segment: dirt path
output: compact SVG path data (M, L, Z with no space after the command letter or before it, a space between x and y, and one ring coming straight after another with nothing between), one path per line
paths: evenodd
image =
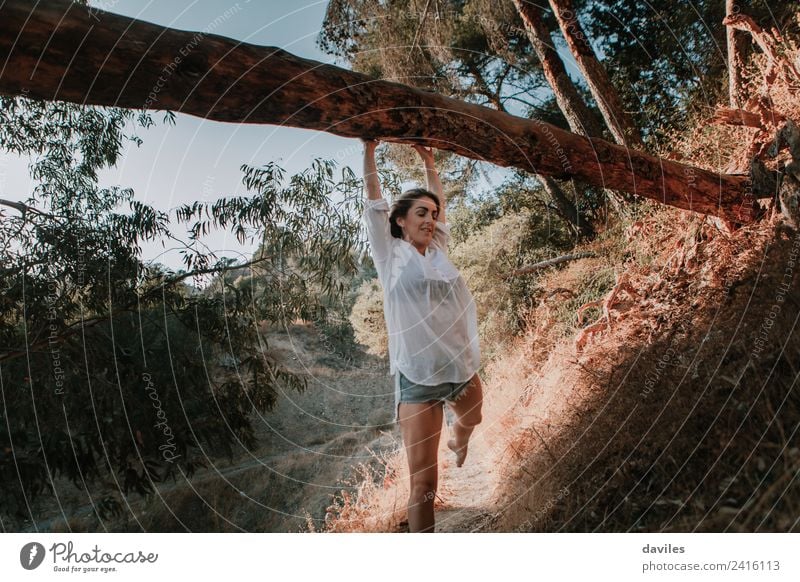
M515 465L521 460L510 445L521 432L537 431L533 438L535 443L528 452L546 454L539 437L546 439L552 437L555 431L571 422L576 412L576 404L588 396L586 388L562 362L572 355L561 347L553 351L547 361L537 370L531 370L513 355L506 368L509 372L497 372L485 378L483 421L476 429L470 444L470 451L464 466L456 468L452 452L446 447L447 433L443 433L440 455L440 502L437 506L437 532L465 532L494 531L498 522L503 521L502 531L508 531L507 526L518 521L517 516L507 514L509 510L508 488L501 482L510 465ZM528 487L537 487L532 481Z
M495 497L495 477L494 456L481 435L477 435L471 444L468 457L462 467L456 467L452 452L445 448L444 461L440 465L440 487L439 496L443 505L436 508L436 532L469 532L480 529L482 523L494 513Z
M226 461L196 473L189 482L158 484L158 492L167 505L160 509L133 495L127 500L133 513L118 524L107 524L114 532L136 527L155 532L171 523L166 511L173 508L180 517L194 513L211 514L211 509L187 504L202 495L213 500L216 493L225 491L229 482L245 494L239 499L213 506L246 531L300 531L304 513L313 519L315 528L322 528L331 496L356 466L371 459L369 451L390 453L401 446L399 426L391 424L392 401L391 382L383 370L369 368L333 369L320 362L322 351L307 328L296 327L290 335L271 335L270 340L273 355L286 361L295 372L309 376L309 386L306 392L281 394L275 410L256 421L258 439L264 446L252 456L243 455L232 463ZM443 427L440 443L440 476L436 507L438 532L491 531L491 522L501 508L496 488L506 453L506 444L519 423L509 422L509 415L514 416L521 387L519 378L499 378L484 397L484 421L475 429L465 465L456 468L454 454L445 446L450 436L450 426ZM72 527L103 530L94 516L94 509L85 497L67 509ZM51 531L67 527L62 516L52 508L38 513L35 523L30 523L21 531ZM285 515L266 515L246 521L237 518L242 511L253 513L259 510L249 503L251 497ZM388 498L394 508L405 505L405 492L387 490L387 515L391 515ZM214 531L215 522L200 520L186 525L195 531ZM536 406L553 402L539 393ZM393 531L390 526L376 531Z

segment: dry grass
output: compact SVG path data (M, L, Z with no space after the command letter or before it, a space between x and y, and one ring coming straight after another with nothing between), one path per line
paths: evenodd
M786 372L790 360L778 350L748 366L747 352L773 299L792 242L775 237L776 220L726 236L707 225L700 228L701 240L683 252L685 225L675 220L670 237L662 238L662 250L648 268L631 265L628 272L641 298L616 316L613 329L592 340L583 352L577 352L569 340L556 341L517 414L532 420L507 446L512 461L506 464L505 487L491 528L496 531L692 531L747 531L764 517L760 531L786 531L785 511L759 515L747 511L744 502L755 490L740 482L738 495L720 496L719 486L732 476L747 471L750 459L760 457L763 471L757 475L765 483L783 480L790 495L780 498L772 491L772 502L797 504L797 486L791 489L784 473L793 467L773 455L791 450L787 438L761 439L764 426L775 436L793 432L798 417L797 400L785 399L795 374L784 374L763 385L774 364ZM800 352L800 341L790 320L773 328L770 344L776 347L785 341ZM530 347L553 341L540 331L531 334ZM767 420L768 412L782 409L787 416ZM762 270L764 251L771 269ZM746 483L757 484L756 475L749 475ZM556 277L552 284L563 285L563 277ZM758 386L759 391L748 392L747 386ZM732 519L732 508L743 511ZM776 460L772 473L765 469Z
M378 468L361 465L358 471L360 478L356 482L355 490L342 490L328 508L324 527L313 531L338 532L385 532L400 531L405 517L408 492L408 474L404 451L398 447L395 452L382 458Z

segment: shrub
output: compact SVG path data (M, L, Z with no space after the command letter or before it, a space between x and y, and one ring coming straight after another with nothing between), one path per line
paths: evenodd
M368 353L381 357L388 355L388 337L383 310L383 292L379 279L375 278L363 282L358 289L350 318L356 340L367 347Z

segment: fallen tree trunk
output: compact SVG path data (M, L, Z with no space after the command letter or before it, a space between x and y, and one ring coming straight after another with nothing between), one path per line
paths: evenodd
M461 155L560 179L574 179L605 188L617 189L683 209L714 215L735 223L750 223L759 212L746 176L721 175L625 148L598 138L581 137L540 121L525 119L417 89L301 58L276 48L255 46L211 34L180 31L72 3L68 0L5 0L0 6L0 54L8 55L0 68L0 93L94 105L170 110L225 122L274 124L323 131L346 137L362 137L428 145Z

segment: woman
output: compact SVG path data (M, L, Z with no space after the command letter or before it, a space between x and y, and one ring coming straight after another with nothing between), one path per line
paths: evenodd
M482 385L477 373L480 358L475 304L463 279L447 257L447 246L450 236L445 217L443 190L434 163L432 149L414 145L424 164L428 189L416 188L403 193L390 207L381 195L374 154L378 142L364 140L364 178L368 196L364 216L372 255L384 293L384 311L389 337L390 374L395 374L395 422L399 421L409 464L410 494L408 505L408 519L410 532L434 532L434 507L438 476L438 452L445 401L454 413L453 435L447 446L456 454L456 465L460 467L466 458L469 438L475 426L481 421Z

